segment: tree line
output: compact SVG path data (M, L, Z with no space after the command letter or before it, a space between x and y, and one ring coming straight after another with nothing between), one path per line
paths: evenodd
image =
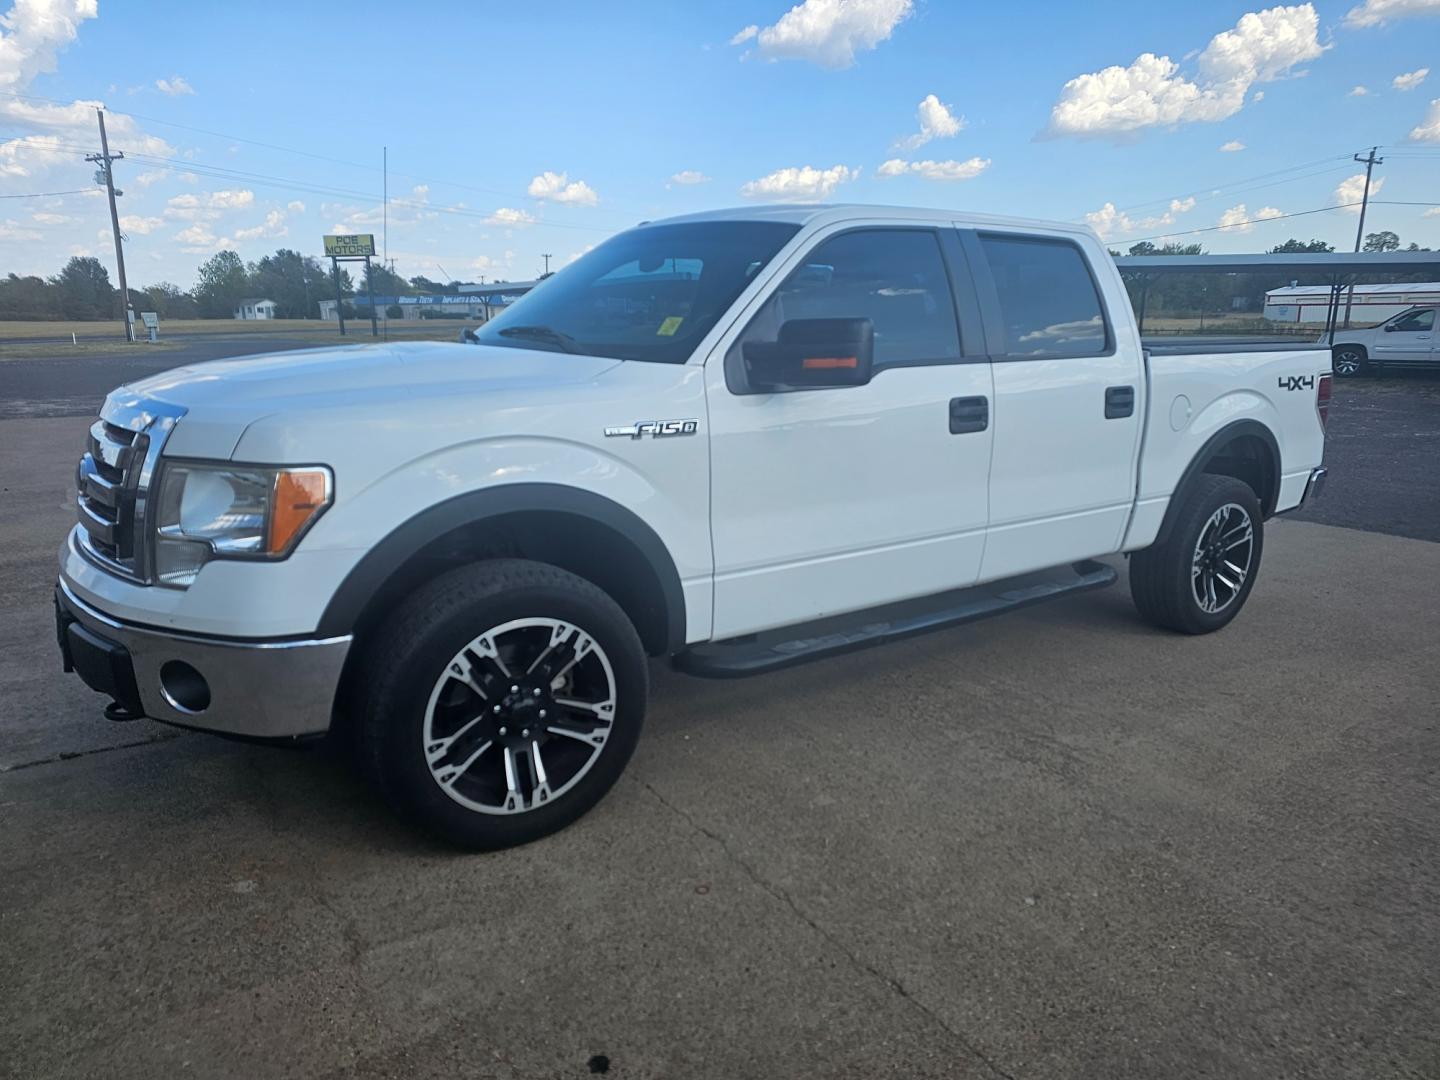
M230 318L243 299L274 300L278 318L319 318L319 301L336 298L336 281L330 269L317 258L284 248L247 264L233 250L220 251L198 267L196 284L187 290L167 281L129 290L129 306L134 312L156 311L162 319ZM0 279L0 320L118 320L123 316L120 290L112 284L106 268L96 257L72 257L59 273L49 278L11 273ZM338 271L342 300L370 290L377 296L413 295L419 293L457 294L460 282L441 283L419 275L408 280L373 262L369 280L363 278L358 289L348 269ZM347 317L354 311L346 304Z

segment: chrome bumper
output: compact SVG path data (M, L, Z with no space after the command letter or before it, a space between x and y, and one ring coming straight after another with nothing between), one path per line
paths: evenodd
M1300 506L1302 507L1313 498L1317 498L1322 495L1328 474L1328 470L1324 467L1316 467L1312 472L1307 482L1306 487L1301 499Z
M292 738L324 733L329 729L336 690L352 640L349 635L327 639L271 642L235 641L173 633L121 623L79 600L61 580L56 589L57 631L67 670L76 670L88 685L115 698L127 710L166 723L215 732L261 738Z

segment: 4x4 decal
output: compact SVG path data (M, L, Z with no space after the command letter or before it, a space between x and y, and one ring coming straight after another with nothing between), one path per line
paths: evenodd
M1302 389L1313 389L1315 385L1315 375L1292 375L1290 376L1280 376L1277 381L1280 389L1288 391L1294 391Z

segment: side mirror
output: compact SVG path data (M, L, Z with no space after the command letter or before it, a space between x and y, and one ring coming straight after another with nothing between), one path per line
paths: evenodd
M1383 328L1383 332L1394 332L1397 328L1396 324L1392 323L1387 323Z
M867 384L872 378L874 327L869 318L790 319L782 324L775 342L748 342L742 347L748 385L756 391L784 388L857 386Z

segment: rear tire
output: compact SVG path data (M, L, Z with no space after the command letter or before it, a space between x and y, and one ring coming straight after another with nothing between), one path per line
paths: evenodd
M1357 377L1367 373L1371 364L1363 346L1343 345L1335 348L1332 354L1332 370L1336 376L1346 378Z
M440 576L400 605L368 646L358 688L360 759L384 796L402 814L453 844L473 850L490 850L526 843L563 828L591 809L619 778L638 741L647 705L649 669L639 636L621 608L596 585L556 567L516 558L481 562Z
M1262 509L1251 487L1232 477L1202 474L1189 489L1166 540L1134 554L1130 560L1130 588L1135 605L1143 617L1155 625L1187 634L1211 633L1232 621L1247 600L1259 569L1263 547Z

